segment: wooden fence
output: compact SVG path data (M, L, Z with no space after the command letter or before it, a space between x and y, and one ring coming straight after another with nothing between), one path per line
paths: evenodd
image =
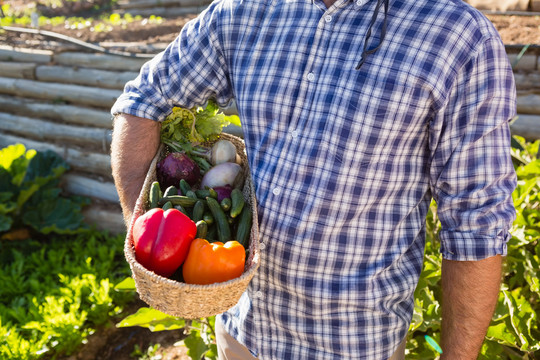
M118 196L112 180L109 154L112 125L109 111L115 100L121 93L125 82L136 77L141 66L147 59L125 57L105 54L70 51L57 52L0 46L0 148L17 142L37 150L53 150L62 156L71 166L71 170L64 176L63 185L65 191L72 194L87 196L93 199L93 203L85 211L86 221L114 233L123 233L125 229L118 201ZM518 102L519 118L512 125L512 131L529 139L540 139L540 63L537 55L525 55L516 66L515 78L519 95ZM226 131L238 134L238 129L231 128Z

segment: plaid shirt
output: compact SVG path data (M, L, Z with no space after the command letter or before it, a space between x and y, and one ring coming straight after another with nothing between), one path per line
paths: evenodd
M441 251L446 260L476 260L505 253L509 229L515 216L511 197L516 181L509 152L510 136L508 122L515 114L515 85L502 41L488 20L460 0L391 0L386 37L378 51L368 56L360 69L356 69L377 0L339 0L328 10L321 0L217 0L196 19L185 26L178 38L166 50L144 66L138 78L130 82L112 110L163 121L174 105L191 107L213 97L223 106L235 99L244 130L246 147L259 205L262 266L237 305L222 316L226 330L261 359L387 359L406 334L413 310L413 295L422 266L425 237L425 217L432 197L436 200L441 224ZM379 43L384 15L380 10L367 45L371 49Z

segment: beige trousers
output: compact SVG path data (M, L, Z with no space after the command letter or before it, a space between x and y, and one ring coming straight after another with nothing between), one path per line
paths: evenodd
M218 352L218 359L221 360L257 360L249 351L246 347L241 344L229 334L225 330L222 325L220 320L216 318L215 327L216 337ZM396 351L389 360L404 360L405 356L406 340L404 339L400 344ZM282 360L288 360L287 358Z

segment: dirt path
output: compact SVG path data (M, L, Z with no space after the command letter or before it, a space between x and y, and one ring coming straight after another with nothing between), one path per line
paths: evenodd
M196 13L175 18L164 18L159 21L151 21L144 19L121 25L107 25L107 31L99 31L99 21L93 20L84 23L74 24L45 25L40 29L60 33L84 41L92 43L115 43L138 42L152 45L160 43L164 44L172 42L186 22L195 17ZM504 43L508 45L513 44L540 44L540 16L523 16L487 15L499 32ZM46 46L51 39L45 36L12 32L0 32L0 43L37 48Z

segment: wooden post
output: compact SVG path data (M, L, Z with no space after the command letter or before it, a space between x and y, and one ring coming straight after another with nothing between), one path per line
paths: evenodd
M2 112L20 115L30 117L59 120L70 124L104 128L108 129L112 129L112 116L108 110L101 110L94 108L83 106L77 106L61 104L57 104L41 101L5 95L0 95L0 108Z
M107 202L118 204L119 202L119 198L115 187L112 182L105 182L76 174L72 173L67 173L63 176L62 187L68 192L75 195L85 196L106 201Z
M32 98L52 100L58 102L66 102L76 104L80 104L110 109L122 91L116 90L95 88L77 85L68 84L48 83L23 79L14 79L2 77L0 80L0 93Z
M27 79L35 79L35 72L36 64L32 63L22 62L0 62L0 77L5 77Z
M124 71L133 71L138 72L143 64L149 60L148 58L140 58L132 57L134 58L104 54L94 54L70 52L54 54L53 61L57 64L78 67L76 66L98 69Z
M82 212L85 222L95 226L99 230L111 232L113 234L124 234L127 230L120 207L116 208L111 208L111 206L105 206L98 204L91 204L90 206L83 208Z
M525 114L536 114L540 115L540 94L531 93L533 94L522 95L517 97L517 109L518 113Z
M53 52L48 50L37 50L21 48L14 48L10 46L0 45L0 61L30 62L37 63L49 63L52 58Z
M127 82L134 79L138 74L138 72L118 71L110 71L94 69L65 66L48 66L42 65L35 68L35 78L40 81L73 84L102 88L122 90Z
M514 76L517 90L527 90L527 91L540 89L540 71L533 72L525 73L518 72L514 73Z
M4 131L16 134L20 136L26 136L37 139L68 144L92 146L95 149L101 149L102 152L107 152L109 148L111 140L111 134L110 130L98 128L92 128L68 125L61 124L20 116L4 113L0 113L0 131Z
M533 141L540 139L540 115L530 115L518 114L518 118L512 123L510 127L513 134L521 136L528 140Z

